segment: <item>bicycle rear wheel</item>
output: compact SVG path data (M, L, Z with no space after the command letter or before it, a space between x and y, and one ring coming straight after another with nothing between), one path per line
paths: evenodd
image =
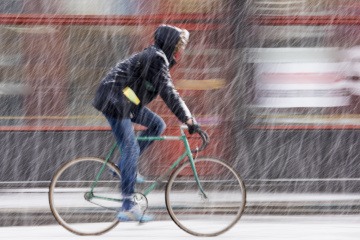
M172 219L180 228L189 233L196 236L216 236L223 233L233 227L240 218L244 210L246 202L246 192L244 184L242 180L235 170L227 164L215 158L202 157L195 160L195 165L198 176L206 197L202 195L195 180L193 172L189 161L182 165L171 175L166 190L166 207Z
M118 210L121 206L120 198L121 196L119 189L119 169L113 164L98 158L83 158L75 159L63 165L55 174L51 182L49 189L49 202L51 210L58 223L68 230L78 235L99 235L104 233L115 227L119 223L116 216ZM95 188L91 191L94 182L101 169L103 169Z

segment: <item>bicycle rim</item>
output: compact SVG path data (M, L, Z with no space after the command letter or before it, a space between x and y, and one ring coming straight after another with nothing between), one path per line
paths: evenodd
M225 232L235 225L240 218L244 210L246 202L246 191L242 180L235 170L225 163L220 160L213 158L198 158L195 162L196 169L203 189L206 197L202 195L196 182L189 162L182 165L172 174L166 188L166 206L169 213L174 222L183 230L195 236L216 236Z
M51 210L58 223L68 230L78 235L100 235L112 229L119 223L116 217L117 212L121 205L119 187L119 178L120 174L118 168L111 163L107 163L103 160L98 158L79 158L66 163L56 172L51 182L49 189L49 202ZM93 191L95 198L91 198L90 190L100 170L104 165L104 169ZM117 201L113 200L108 199L117 199Z

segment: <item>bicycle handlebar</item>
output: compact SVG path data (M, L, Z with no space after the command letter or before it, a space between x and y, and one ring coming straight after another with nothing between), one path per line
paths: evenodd
M205 149L209 143L210 141L210 139L207 133L204 131L200 129L197 130L199 131L195 132L201 137L202 141L202 145L200 147L190 151L193 153L196 153L201 151ZM181 128L181 130L183 133L184 134L183 130L189 128L185 125L182 125Z
M194 153L196 153L201 151L205 149L209 143L210 141L210 139L207 133L204 131L200 129L195 133L199 134L202 140L202 146L201 144L200 148L195 148L197 149L191 151Z

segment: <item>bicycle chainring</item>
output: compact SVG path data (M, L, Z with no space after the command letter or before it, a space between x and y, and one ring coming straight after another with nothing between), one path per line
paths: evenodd
M143 212L145 212L148 208L148 200L146 196L144 194L136 192L135 194L134 192L133 198L134 202L138 204Z

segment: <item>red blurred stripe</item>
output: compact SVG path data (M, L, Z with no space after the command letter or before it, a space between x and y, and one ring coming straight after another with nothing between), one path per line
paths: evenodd
M109 131L111 127L93 126L0 126L0 131L15 131L13 132L22 131L26 131L30 132L35 131Z
M92 15L64 15L42 14L23 14L19 15L13 14L0 14L0 24L21 25L156 25L164 23L174 24L191 29L205 28L204 29L218 28L222 26L220 17L216 15L202 14L172 14L150 15L136 15L132 16L128 15L124 15L118 16L114 15L110 16Z
M261 16L253 18L252 21L254 24L263 25L274 25L278 26L289 25L360 25L360 16L338 16L326 15L324 16Z
M317 125L319 126L313 125L279 125L275 126L267 125L269 126L263 125L254 125L249 127L249 129L258 130L349 130L360 129L360 125Z
M24 132L45 131L110 131L110 127L102 126L0 126L0 131ZM275 126L267 125L269 126L263 125L252 125L247 129L254 130L360 130L360 125L317 125L319 126L311 125L279 125ZM135 129L138 130L144 130L140 126L136 126ZM178 127L171 127L168 129L178 129Z

